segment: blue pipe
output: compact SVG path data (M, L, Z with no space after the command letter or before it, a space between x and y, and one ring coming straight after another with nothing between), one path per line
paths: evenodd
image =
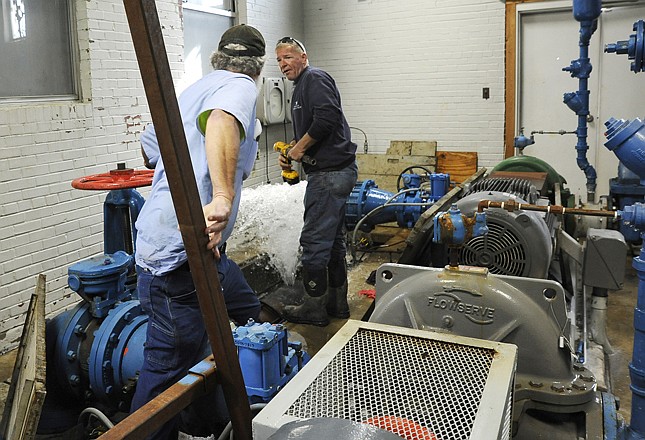
M630 425L621 431L621 438L629 440L645 440L645 247L642 247L639 256L633 259L633 267L637 272L639 279L637 302L634 314L634 336L632 361L629 365L632 395L631 420ZM645 126L641 120L637 118L632 121L618 120L611 118L604 124L608 127L606 133L607 138L606 147L614 152L622 163L633 172L638 175L642 184L645 179ZM636 34L631 36L629 42L619 42L615 45L608 45L604 51L610 53L615 52L619 54L628 53L630 60L635 60L631 65L631 70L637 73L645 70L645 65L643 61L645 53L645 25L642 19L633 24ZM625 207L621 214L623 223L638 230L641 234L641 238L645 240L645 205L641 203L636 203Z
M623 438L629 440L645 440L645 251L643 247L639 256L633 259L633 267L637 272L639 279L638 296L634 316L634 338L632 360L629 367L630 372L632 396L631 425L626 427L622 431ZM635 173L642 179L645 175L645 161L642 156L645 149L645 128L638 118L631 122L612 118L605 123L608 129L606 133L607 139L606 146L616 154L622 163ZM625 207L621 214L622 222L640 231L641 238L645 239L645 205L638 203Z
M645 184L645 167L643 153L645 150L645 123L638 118L632 120L616 119L612 117L605 122L606 130L605 135L607 139L605 146L614 153L623 165L639 177L641 184Z
M576 146L578 167L583 171L587 179L587 198L589 202L594 202L595 196L597 174L594 168L589 162L586 155L589 148L587 142L587 117L589 113L589 98L588 79L592 70L588 52L590 39L597 27L597 20L601 12L601 0L573 0L573 14L575 19L580 22L579 59L573 60L570 66L562 69L571 73L571 76L579 79L579 89L575 92L565 93L563 101L578 117L578 125L576 131L578 140Z
M645 71L645 23L643 20L639 20L633 24L633 30L637 32L631 35L629 40L619 41L613 44L607 44L605 48L605 53L627 54L629 60L633 60L629 68L635 73L637 73Z
M634 336L632 361L629 366L631 383L632 399L631 417L630 426L626 428L625 434L625 438L630 440L645 439L645 250L642 248L639 256L633 259L633 266L637 272L639 280L637 303L634 313ZM640 206L642 210L645 205L639 203L634 206ZM645 233L642 233L640 237L645 238Z
M103 207L104 213L104 254L112 254L118 251L124 251L133 255L135 250L136 236L136 230L135 225L136 221L145 201L142 195L134 189L116 189L110 191L105 199Z
M376 225L396 221L399 227L412 228L424 211L448 192L450 181L450 175L442 173L433 173L426 176L430 181L430 192L419 187L421 176L414 174L406 174L402 175L407 188L395 194L378 188L377 184L372 180L358 181L348 199L346 205L345 224L348 230L353 230L360 223L360 229L366 232L371 231Z
M634 313L634 335L632 361L629 366L631 383L632 397L631 418L630 425L621 429L621 438L628 440L645 440L645 248L642 247L639 256L633 259L632 265L637 272L639 282L636 307ZM605 124L607 128L605 146L616 154L622 164L639 176L642 184L645 179L645 162L642 155L645 150L645 126L640 119L636 118L632 121L610 118ZM625 207L621 214L622 223L640 231L641 238L645 240L645 205L638 203ZM642 21L635 23L634 30L638 30L638 41L643 41L644 28ZM641 65L632 64L632 70L636 73L642 71ZM637 40L636 36L632 36L633 41ZM613 50L605 50L611 53ZM618 54L622 52L615 50Z

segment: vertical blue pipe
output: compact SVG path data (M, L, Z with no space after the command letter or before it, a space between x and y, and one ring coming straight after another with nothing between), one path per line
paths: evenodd
M637 303L634 313L634 331L633 354L632 361L629 366L631 382L632 399L631 416L630 426L627 428L626 439L645 439L645 250L642 248L638 257L634 258L633 265L638 274L639 280Z
M575 19L580 22L579 59L573 60L570 66L562 69L571 72L571 76L579 79L579 88L576 93L564 93L564 103L578 115L578 124L576 132L578 140L576 146L578 167L584 172L587 179L587 198L590 203L595 201L596 180L597 176L595 169L588 161L586 154L588 150L587 137L587 117L589 113L589 100L588 79L592 69L588 53L590 39L597 26L597 19L601 12L601 0L573 0L573 14Z
M645 440L645 434L645 245L641 250L639 256L634 258L632 266L637 272L639 281L636 307L634 313L634 334L632 360L629 366L630 373L632 397L631 418L630 425L621 430L622 438L629 440ZM641 238L645 240L645 204L638 203L626 207L621 213L622 222L632 225L641 231Z

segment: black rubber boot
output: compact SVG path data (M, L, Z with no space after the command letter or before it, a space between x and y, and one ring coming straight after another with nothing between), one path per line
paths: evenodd
M350 312L347 297L348 290L347 269L345 258L341 259L333 259L329 261L328 268L329 283L328 292L329 298L327 304L327 314L336 318L345 319L350 317Z
M284 311L284 318L290 322L304 324L319 326L327 326L329 323L326 307L328 299L327 290L327 270L307 270L303 268L303 284L307 294L302 304L293 306L285 306Z

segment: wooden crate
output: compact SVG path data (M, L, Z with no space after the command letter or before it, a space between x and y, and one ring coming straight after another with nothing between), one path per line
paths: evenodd
M451 182L461 183L477 171L477 152L454 152L442 151L437 153L437 157L436 172L449 174Z

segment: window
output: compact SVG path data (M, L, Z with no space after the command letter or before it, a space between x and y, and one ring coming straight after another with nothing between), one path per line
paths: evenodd
M0 23L2 27L2 38L0 42L0 57L2 64L0 71L0 100L18 101L28 99L76 99L77 95L75 50L73 50L72 4L74 0L0 0L2 2Z
M184 6L188 8L202 8L216 13L218 10L228 12L234 12L234 0L183 0Z
M184 0L183 4L184 30L184 52L185 74L182 82L187 86L211 71L210 56L217 48L221 35L234 24L235 13L233 0Z

